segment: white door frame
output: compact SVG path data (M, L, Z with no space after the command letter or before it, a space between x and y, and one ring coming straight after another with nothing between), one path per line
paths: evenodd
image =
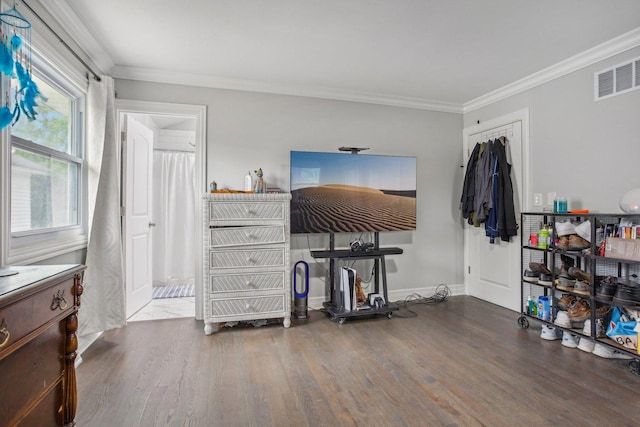
M195 151L196 163L195 167L196 181L196 194L202 194L208 191L208 185L206 179L206 161L207 157L206 134L207 109L205 105L196 105L117 99L115 104L117 123L117 135L121 134L121 125L123 116L127 114L146 114L195 117ZM199 225L203 223L202 212L202 199L198 197L196 201L197 229L193 239L198 248L195 267L196 279L195 315L196 319L203 319L203 298L202 279L203 264L202 260L203 254L202 239Z
M478 133L485 132L498 127L505 126L518 121L522 122L522 169L521 176L522 180L521 197L522 201L521 210L523 213L529 211L530 203L530 155L529 132L529 109L525 108L487 121L478 123L463 129L463 158L465 165L468 160L467 149L472 150L469 146L469 137ZM465 270L470 264L470 231L468 227L465 227L464 236L464 266ZM470 295L470 290L469 276L465 271L464 278L465 294ZM519 223L521 219L517 218L515 220Z

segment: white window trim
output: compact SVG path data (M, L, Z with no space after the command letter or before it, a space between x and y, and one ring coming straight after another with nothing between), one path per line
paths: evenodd
M77 155L83 159L79 179L80 192L79 197L79 225L61 230L55 230L27 235L12 236L10 219L11 215L11 160L10 155L12 145L10 131L7 127L2 132L2 145L0 152L2 160L0 164L0 190L2 194L3 208L0 212L2 226L0 232L0 265L17 265L30 264L85 249L88 241L87 230L87 190L86 185L87 175L86 152L85 145L86 141L84 105L78 105L75 112L80 116L76 128L72 130L82 142ZM32 62L45 74L56 73L69 80L64 82L64 90L72 95L86 99L86 90L80 90L75 79L54 66L51 62L32 49ZM3 88L7 83L7 78L3 77Z

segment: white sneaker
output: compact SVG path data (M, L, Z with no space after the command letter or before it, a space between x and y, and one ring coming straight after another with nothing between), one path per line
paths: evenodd
M579 339L578 335L571 333L567 332L562 334L562 345L571 348L577 348Z
M540 338L547 340L557 340L561 338L561 331L558 330L554 327L550 326L546 324L543 324L541 330Z
M604 322L602 318L597 318L596 321L596 331L595 336L598 337L603 337L607 334L606 333L604 326ZM591 323L590 319L586 319L584 322L583 331L582 331L584 335L591 336Z
M605 358L616 359L625 359L629 360L634 358L632 356L620 351L599 343L595 343L594 351L593 349L592 354Z
M589 353L593 352L595 346L594 342L586 338L582 337L580 337L579 342L577 348L581 350Z
M571 328L571 321L566 311L558 311L555 319L554 322L555 325L566 328Z

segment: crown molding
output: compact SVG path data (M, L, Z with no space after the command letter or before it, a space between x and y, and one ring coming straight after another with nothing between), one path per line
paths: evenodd
M463 104L463 110L465 114L543 84L591 65L633 48L640 46L640 27L585 51L505 86Z
M226 78L208 75L162 71L154 69L116 66L111 71L111 75L115 78L162 83L233 90L317 98L375 104L462 114L462 105L415 98L391 96L379 94L341 90L330 88L285 84L278 84L254 80Z
M366 103L461 114L465 114L533 88L628 50L640 45L640 27L512 83L490 92L463 104L451 103L425 99L335 89L331 88L284 84L277 84L253 80L233 79L214 76L162 71L152 69L117 66L65 0L50 0L40 3L67 32L80 45L84 52L100 70L109 74L115 78L213 88L307 97Z
M105 72L113 68L114 64L110 56L104 49L70 6L66 0L49 0L40 2L44 8L64 30L79 47L82 51L96 66L100 72Z

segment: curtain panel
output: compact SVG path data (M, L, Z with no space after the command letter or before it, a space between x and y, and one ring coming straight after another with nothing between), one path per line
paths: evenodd
M126 324L126 317L123 252L121 238L120 199L120 155L121 143L116 134L116 120L113 78L103 75L101 82L91 79L87 99L87 144L89 224L89 238L86 261L87 268L84 278L84 290L79 318L79 336L121 327Z

